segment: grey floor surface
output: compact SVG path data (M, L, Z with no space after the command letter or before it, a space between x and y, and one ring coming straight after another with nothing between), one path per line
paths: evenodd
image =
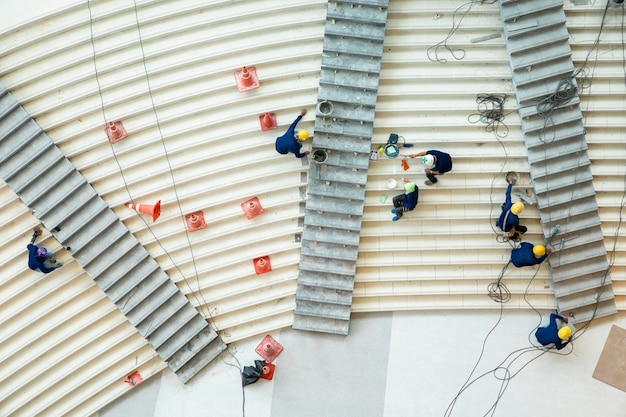
M547 319L549 312L544 312L541 318L533 311L504 311L502 320L497 309L493 311L433 312L409 312L354 314L349 335L345 337L285 329L272 334L285 348L275 361L276 369L273 381L261 380L245 388L245 417L389 417L472 416L540 417L552 415L619 417L626 417L626 393L593 378L593 372L612 324L626 328L626 313L594 321L589 328L580 334L572 349L545 352L532 347L534 326ZM182 385L169 370L139 385L100 412L98 417L173 417L235 417L244 415L240 376L233 357L225 355L222 360L213 363L187 385ZM262 338L258 338L233 344L229 348L242 366L253 364L259 357L254 350Z

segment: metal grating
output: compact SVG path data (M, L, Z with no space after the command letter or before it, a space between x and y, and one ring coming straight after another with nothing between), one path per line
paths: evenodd
M562 313L572 317L574 322L584 322L596 318L617 313L609 270L592 179L583 123L562 0L538 2L534 0L500 0L500 11L513 80L530 168L530 173L536 195L544 237L556 250L548 259L557 307Z
M60 243L70 251L76 260L146 339L182 382L187 382L225 349L226 345L155 261L61 151L4 86L0 85L0 175Z
M293 328L297 329L348 335L360 231L362 220L374 118L387 16L388 1L328 1L322 58L313 150L307 194Z

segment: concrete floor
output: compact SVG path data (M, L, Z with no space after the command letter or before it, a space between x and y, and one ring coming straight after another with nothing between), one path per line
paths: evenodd
M410 312L352 314L350 334L346 337L285 329L272 334L285 348L275 361L276 369L273 381L261 380L245 387L245 407L243 403L239 369L226 364L236 362L229 354L210 365L190 383L183 386L169 370L137 386L127 394L101 411L96 417L170 417L174 416L249 417L321 417L476 416L539 417L551 415L619 417L626 416L626 393L593 378L592 375L612 324L626 328L626 311L612 317L596 320L575 342L573 348L546 352L532 348L534 328L539 324L539 315L532 311L505 311L499 322L500 310L489 311L437 312ZM261 338L232 344L230 350L243 366L252 365L259 357L254 350ZM542 318L545 322L550 312L542 312ZM504 382L507 368L511 377Z

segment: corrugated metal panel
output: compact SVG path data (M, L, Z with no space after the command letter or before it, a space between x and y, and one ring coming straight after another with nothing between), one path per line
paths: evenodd
M106 139L94 72L86 3L76 4L47 19L36 19L25 27L0 33L0 77L69 159L198 308L208 310L226 342L254 336L292 324L298 266L308 165L276 155L272 147L278 131L260 132L258 116L269 110L276 113L280 130L288 125L302 106L311 110L302 122L309 129L317 102L327 0L233 2L229 1L175 0L140 4L140 16L148 22L147 60L167 145L171 152L184 212L204 211L208 228L191 236L199 279L188 288L176 269L178 265L185 275L195 273L189 247L172 204L174 196L149 100L132 5L94 1L95 40L104 98L111 117L122 118L133 135L115 148L135 199L150 202L165 195L164 209L153 236L137 216L123 206L129 197ZM477 93L512 94L511 73L503 39L498 4L476 3L447 45L466 51L459 61L442 51L446 64L429 61L429 48L446 38L453 24L454 11L465 1L397 0L389 4L372 139L373 148L383 145L392 131L404 135L417 151L434 147L450 151L455 159L454 170L441 179L437 187L424 190L419 207L395 226L390 220L390 200L382 203L380 197L401 191L386 189L387 178L423 178L420 164L409 160L410 170L404 171L397 160L378 159L368 170L352 305L356 312L428 309L501 308L486 296L487 285L496 279L511 249L495 240L491 225L506 185L500 178L501 169L520 172L519 192L534 199L526 151L513 99L504 105L509 134L502 142L508 153L483 123L468 123L468 116L476 112ZM607 250L615 255L611 271L613 288L624 306L625 258L620 237L614 253L612 235L619 230L626 134L623 115L623 75L619 47L621 28L619 13L608 16L603 36L612 44L602 42L592 92L581 99L594 187ZM60 415L76 405L84 412L129 389L122 381L125 370L133 368L135 355L130 352L125 360L110 362L99 356L85 367L81 355L70 355L79 378L102 366L110 384L98 385L106 378L92 377L88 388L63 385L51 395L47 415ZM3 257L6 295L30 279L23 261L23 242L37 221L7 187L14 200L3 201ZM535 270L508 270L504 279L512 294L505 308L528 308L527 299L535 308L554 309L553 290L547 268L541 267L534 278ZM578 7L565 3L574 63L582 63L602 21L602 7ZM243 65L257 65L262 87L247 94L237 92L232 73ZM523 212L529 240L540 241L544 235L535 205ZM256 194L266 209L264 215L248 222L238 205ZM333 59L334 67L368 70L371 60L354 57L348 61ZM269 254L274 271L256 276L252 258ZM341 150L366 152L363 141L343 141ZM16 299L9 297L3 306L23 306L24 291L19 291ZM555 153L576 153L579 149L560 143ZM21 332L7 339L9 343L27 340ZM345 195L338 188L327 189L329 197ZM154 370L162 369L164 363L156 356ZM37 306L54 302L43 295ZM546 71L539 76L548 79L559 76ZM345 288L338 279L331 286Z
M583 322L617 312L609 272L609 267L591 173L578 92L562 0L539 3L535 1L509 1L501 0L501 14L521 121L521 128L525 135L531 174L545 238L556 250L549 258L549 262L557 305L562 314L569 315L576 322Z
M225 349L225 345L207 322L189 302L148 253L58 148L33 120L6 88L0 86L0 155L0 174L30 209L74 257L155 349L182 381L186 382ZM147 295L138 298L137 291L140 287ZM144 312L140 315L135 314L139 310ZM166 298L160 295L167 292Z
M328 1L318 102L309 176L293 328L328 333L348 334L359 240L364 202L380 68L388 6L387 1L361 2ZM364 59L368 62L367 66L354 65ZM320 152L322 156L318 160L314 152Z

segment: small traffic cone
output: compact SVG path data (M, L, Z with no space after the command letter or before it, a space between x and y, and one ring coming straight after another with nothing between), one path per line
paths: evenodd
M405 171L409 169L409 166L406 160L404 158L401 162L402 167Z
M260 85L256 71L255 67L249 67L243 66L241 70L234 73L237 85L238 91L247 91L258 88Z
M272 270L270 260L268 256L265 256L257 258L253 259L256 274L261 274L269 272L273 271Z
M140 204L129 203L125 203L125 207L126 206L137 211L151 216L154 223L160 215L160 207L161 201L159 200L156 204L152 205Z
M263 213L264 210L259 201L257 197L255 197L241 204L242 209L245 215L249 220Z
M135 371L127 376L124 380L124 382L131 386L134 386L141 382L142 382L143 378L142 377L138 371Z
M104 130L109 140L112 144L120 141L128 136L127 132L123 126L121 121L109 121L107 126Z
M202 210L197 212L193 213L186 216L186 221L189 232L194 232L206 228L206 224Z
M271 335L267 335L262 341L256 348L255 351L269 364L282 352L283 348Z
M259 116L260 123L262 131L272 130L277 128L277 123L275 114L267 112L263 115Z
M260 376L260 378L266 379L267 380L272 380L273 378L274 373L275 369L275 364L269 363L262 367L262 372Z

